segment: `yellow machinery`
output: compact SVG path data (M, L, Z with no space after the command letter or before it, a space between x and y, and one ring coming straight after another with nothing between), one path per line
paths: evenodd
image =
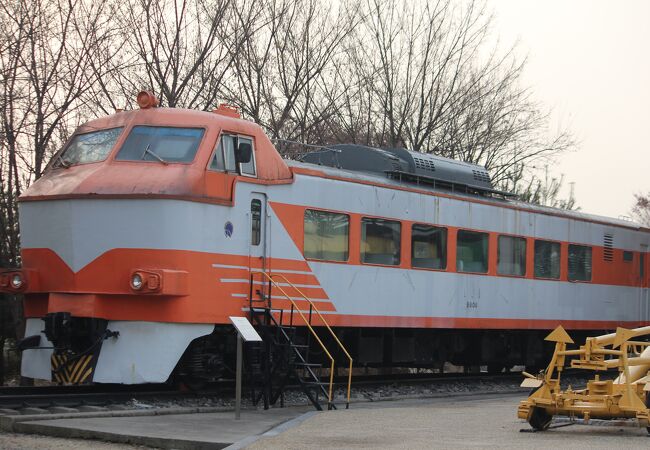
M650 335L650 326L630 330L618 327L616 333L587 338L585 344L576 349L567 349L567 344L574 343L562 326L558 326L545 340L555 342L555 348L551 361L546 370L535 376L524 372L525 378L521 386L535 389L530 396L519 404L517 417L527 420L534 429L539 431L548 429L553 416L558 415L585 419L587 423L591 418L612 419L635 418L640 426L645 426L650 434L650 342L632 339ZM616 379L601 380L599 374L595 374L594 378L587 382L586 388L573 390L570 386L563 392L560 383L567 356L570 360L570 368L605 372L610 369L617 369L619 373Z

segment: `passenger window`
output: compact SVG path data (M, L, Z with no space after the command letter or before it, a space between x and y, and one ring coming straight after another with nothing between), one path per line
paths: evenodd
M560 279L560 254L561 248L559 243L539 240L535 240L534 257L534 276L537 278Z
M526 239L518 237L504 236L499 236L498 241L497 270L498 274L517 276L525 276L526 268Z
M447 243L447 229L421 224L414 224L412 227L412 240L411 257L412 267L418 268L439 269L446 269L447 257L446 247Z
M624 251L623 254L623 261L626 262L632 262L633 260L633 252L629 251Z
M347 261L349 250L349 215L306 209L304 216L304 256L307 258L331 261Z
M399 222L373 218L362 218L361 229L362 233L361 240L361 263L391 265L400 265L400 259L401 225Z
M255 246L259 245L261 241L261 201L258 199L253 199L251 202L251 245Z
M488 269L488 233L475 232L464 230L459 230L457 237L457 271L464 272L487 273Z
M568 279L572 281L591 281L592 275L592 251L591 247L579 245L570 244L568 254Z
M187 163L193 161L204 133L204 129L193 128L158 127L147 126L134 126L116 157L116 160L137 161L158 161L162 163Z

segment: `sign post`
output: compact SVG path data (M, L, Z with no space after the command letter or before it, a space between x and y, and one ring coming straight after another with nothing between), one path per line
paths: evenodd
M247 318L232 316L229 318L236 329L238 334L237 339L237 350L236 373L236 392L235 415L236 420L240 420L241 400L242 374L243 364L243 342L261 342L262 339Z

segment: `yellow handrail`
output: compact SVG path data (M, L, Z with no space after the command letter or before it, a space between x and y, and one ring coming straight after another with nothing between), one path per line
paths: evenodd
M349 361L349 369L347 391L347 395L346 408L349 408L351 386L352 372L353 360L348 351L333 331L319 310L310 298L309 298L297 287L287 279L284 275L271 273L271 278L275 277L279 277L294 289L310 304L332 336L340 348L345 354Z
M250 272L253 273L259 273L264 275L273 285L279 289L282 293L291 303L299 314L318 343L330 360L330 375L328 395L328 409L330 409L332 402L333 381L334 367L335 362L334 359L310 324L309 321L300 310L297 305L293 300L271 276L265 272Z

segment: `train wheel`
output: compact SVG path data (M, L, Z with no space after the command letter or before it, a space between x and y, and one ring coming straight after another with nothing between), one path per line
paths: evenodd
M547 413L544 409L538 407L534 407L530 418L529 423L534 430L539 431L544 431L548 429L552 420L553 416Z

